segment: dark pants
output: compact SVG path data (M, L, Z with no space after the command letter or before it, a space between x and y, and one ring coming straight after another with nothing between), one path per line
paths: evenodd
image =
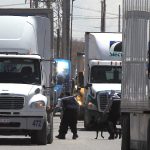
M63 111L63 115L61 121L59 129L59 135L60 135L64 136L67 132L69 127L70 127L71 131L73 134L77 134L77 118L78 114L77 110L73 110L69 109L71 110L65 110Z

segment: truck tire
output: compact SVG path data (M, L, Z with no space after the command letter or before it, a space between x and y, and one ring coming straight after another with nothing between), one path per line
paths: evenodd
M84 126L85 130L89 131L90 129L91 131L91 127L89 122L88 121L88 117L85 112L84 117Z
M35 131L31 133L31 144L36 144L37 142L37 133Z
M43 130L37 131L37 144L42 145L46 145L47 143L47 122L44 122L42 129Z
M49 125L47 138L47 143L50 144L53 142L53 114L51 112Z
M125 114L127 115L122 115L121 125L122 127L121 126L122 130L122 137L121 150L130 150L130 115Z
M150 118L148 122L147 137L147 150L150 150Z

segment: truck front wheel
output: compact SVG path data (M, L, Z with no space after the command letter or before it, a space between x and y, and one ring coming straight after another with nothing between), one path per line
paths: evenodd
M47 143L47 122L44 122L42 129L43 130L37 131L37 143L40 145L46 145Z
M50 120L48 124L49 124L48 131L47 139L47 143L50 144L53 142L53 114L51 112L49 119L50 117Z
M31 134L31 142L32 144L36 144L37 142L37 134L34 130Z
M123 114L122 117L121 124L122 128L121 126L122 130L122 137L121 150L130 150L130 115L128 114Z

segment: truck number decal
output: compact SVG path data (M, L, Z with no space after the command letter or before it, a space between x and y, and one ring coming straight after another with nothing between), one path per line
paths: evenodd
M34 120L32 124L34 127L41 127L41 120Z

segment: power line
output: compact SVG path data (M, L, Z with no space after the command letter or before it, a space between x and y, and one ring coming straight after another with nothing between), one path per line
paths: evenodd
M101 28L98 26L90 26L80 25L76 25L82 27L86 28L84 27L89 28ZM77 27L74 27L76 28L72 28L76 30Z
M26 3L15 3L17 4L12 4L4 5L0 5L0 7L7 7L12 6L23 5L30 4L28 3L24 4Z
M79 15L75 15L73 19L75 20L80 19L98 19L98 20L102 18L98 16L85 16ZM118 19L118 17L106 17L106 19ZM58 17L54 17L52 18L56 18ZM59 17L62 18L62 17L63 16Z
M92 11L100 13L100 11L98 10L87 8L85 8L77 6L72 6L75 8L81 9L85 10Z
M73 18L77 20L78 19L91 20L98 20L102 18L100 17L75 17ZM118 17L113 17L107 18L109 17L105 18L108 20L109 19L118 19Z
M101 13L100 10L98 10L87 8L82 7L78 6L73 6L74 8L81 9L85 10L90 11ZM107 14L117 16L118 16L118 14L107 12L105 13Z

